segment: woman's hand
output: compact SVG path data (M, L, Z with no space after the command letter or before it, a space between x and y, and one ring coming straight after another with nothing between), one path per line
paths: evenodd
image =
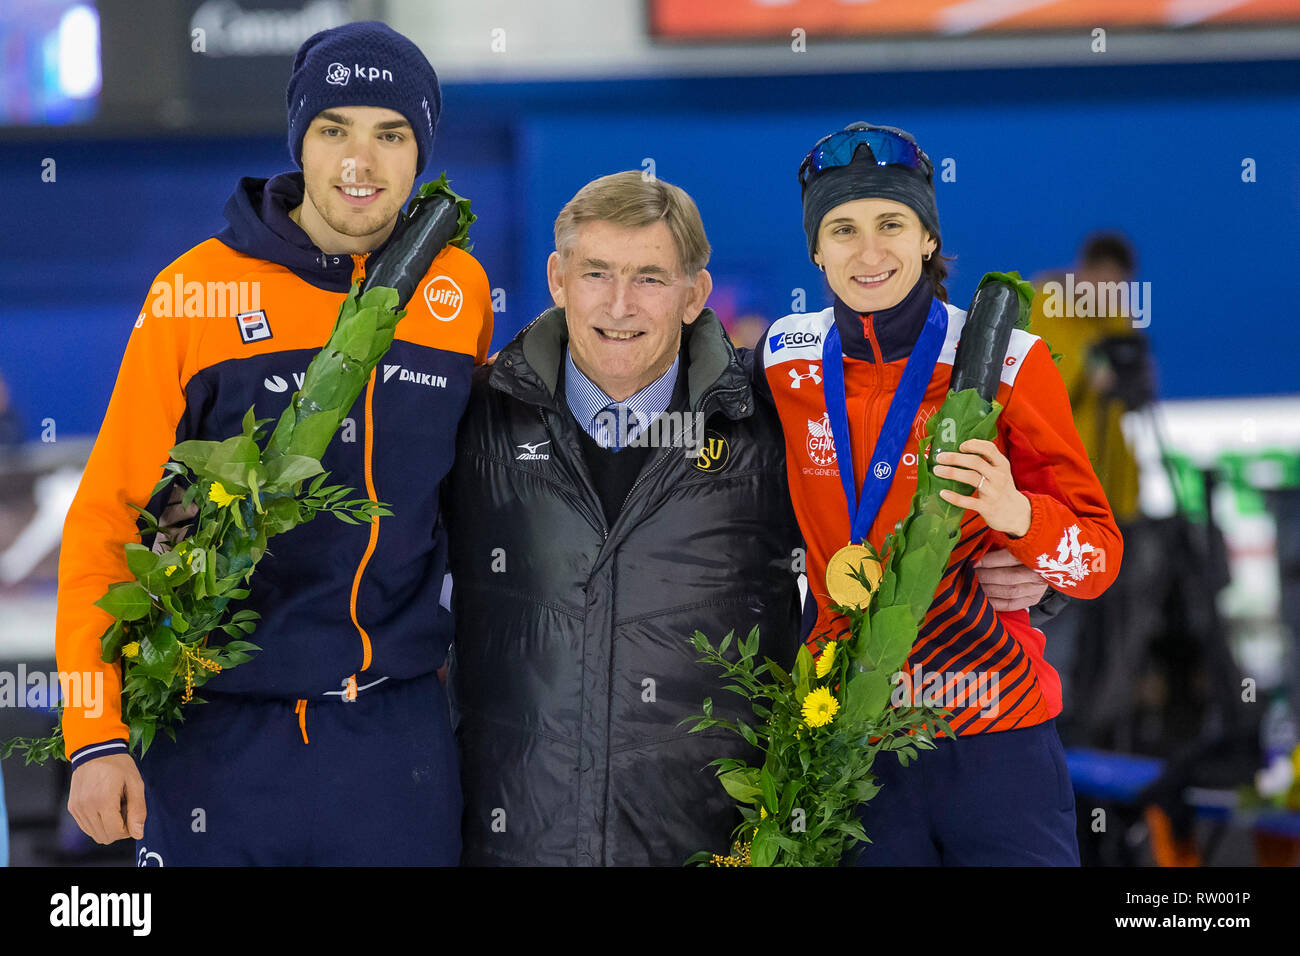
M960 445L960 452L941 452L937 457L938 465L932 470L936 476L965 482L977 490L971 497L944 488L940 493L945 501L979 513L991 529L1019 538L1028 532L1032 519L1032 507L1029 499L1015 488L1009 461L990 440L970 439Z

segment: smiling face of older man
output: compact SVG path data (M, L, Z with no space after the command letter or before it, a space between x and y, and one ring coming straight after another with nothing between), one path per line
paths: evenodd
M665 374L680 349L682 325L694 323L711 291L712 279L703 265L709 251L700 226L697 238L698 214L685 194L659 182L646 183L635 172L607 177L584 189L566 209L578 212L557 222L557 249L547 261L548 284L556 305L565 309L571 355L579 370L613 399L623 401ZM584 192L601 183L605 185L588 194L584 203Z

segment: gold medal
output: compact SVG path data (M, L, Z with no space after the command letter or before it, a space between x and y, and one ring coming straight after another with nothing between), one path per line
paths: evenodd
M850 544L841 548L830 557L826 569L826 585L829 596L835 604L865 610L868 606L882 575L881 566L865 545ZM860 568L871 586L865 588L854 574Z

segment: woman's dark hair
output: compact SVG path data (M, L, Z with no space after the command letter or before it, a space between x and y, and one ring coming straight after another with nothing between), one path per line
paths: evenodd
M945 303L949 301L945 283L948 276L948 262L956 258L942 255L942 237L935 237L938 244L928 260L923 260L922 267L922 275L929 279L932 287L934 297Z

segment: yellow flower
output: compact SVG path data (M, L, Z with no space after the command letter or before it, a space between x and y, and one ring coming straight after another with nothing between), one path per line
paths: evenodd
M760 806L760 819L765 819L768 814L764 806Z
M819 687L808 694L805 698L802 710L804 721L809 727L819 727L830 723L839 709L839 704L828 688Z
M815 665L815 676L818 678L823 678L829 673L833 664L835 653L835 645L829 642L824 648Z
M177 567L173 565L174 566L169 566L164 569L165 576L171 576L177 569Z
M122 647L121 652L122 656L126 658L134 658L138 656L140 648L139 642L130 642Z
M246 496L232 494L226 490L220 482L214 481L209 491L209 499L215 503L220 507L226 507L236 500L241 500Z

